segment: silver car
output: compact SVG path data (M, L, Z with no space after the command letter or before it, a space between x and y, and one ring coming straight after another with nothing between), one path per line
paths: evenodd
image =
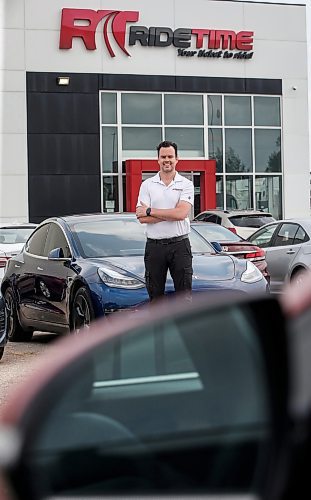
M280 293L284 284L289 281L298 280L300 271L311 267L311 218L305 219L293 219L281 220L265 225L248 238L247 241L265 249L268 268L270 275L270 288L272 293Z

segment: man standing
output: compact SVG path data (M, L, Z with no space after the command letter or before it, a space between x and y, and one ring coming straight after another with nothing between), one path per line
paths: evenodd
M141 186L137 204L136 215L140 222L147 224L146 234L147 238L145 250L145 274L147 290L151 301L164 295L167 272L169 270L173 280L176 292L184 291L189 298L191 297L192 281L192 257L191 248L188 236L190 229L189 213L194 200L194 188L193 183L178 173L175 168L178 162L178 155L177 146L174 142L162 141L157 148L160 171L154 176L144 181Z

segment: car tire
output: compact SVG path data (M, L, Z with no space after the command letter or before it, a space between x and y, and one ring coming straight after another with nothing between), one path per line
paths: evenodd
M82 328L89 326L92 321L95 317L94 310L90 296L88 291L86 287L79 287L75 293L72 303L70 316L71 318L71 333L79 333Z
M12 291L9 287L5 292L4 296L5 300L6 312L7 336L9 341L18 342L23 342L30 341L33 335L33 330L24 330L21 326L18 319L16 308L16 302L13 295Z
M0 347L0 361L2 359L4 352L4 347Z

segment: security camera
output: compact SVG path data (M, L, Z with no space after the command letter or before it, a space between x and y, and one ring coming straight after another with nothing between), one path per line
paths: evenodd
M297 90L297 86L293 85L292 88L292 90L296 91Z

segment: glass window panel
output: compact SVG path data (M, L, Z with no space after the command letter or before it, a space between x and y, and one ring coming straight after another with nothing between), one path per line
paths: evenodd
M103 176L103 212L114 212L119 211L119 203L118 182L118 176Z
M146 128L139 127L123 127L122 132L123 156L129 158L157 158L156 146L161 142L162 138L162 133L161 128L150 127Z
M255 183L256 209L263 210L270 213L277 219L282 219L282 201L281 176L261 176L255 178Z
M208 124L211 125L221 125L222 123L222 105L221 96L215 95L209 95L207 96L208 102Z
M234 197L237 202L239 210L252 209L253 207L253 184L251 176L231 176L226 178L226 196L231 195Z
M102 172L118 172L118 164L117 160L118 156L118 142L117 127L102 127Z
M162 122L162 115L161 96L160 94L124 93L121 97L121 104L122 124L156 124L160 125Z
M208 131L209 158L210 159L216 159L216 172L223 172L223 150L222 133L222 129L218 128L209 128Z
M251 235L248 239L250 242L262 248L266 248L272 245L272 239L276 228L278 224L279 223L274 223L276 224L271 224L270 226L266 227L261 230L256 231L256 236Z
M225 129L225 167L227 172L248 172L252 171L252 142L251 129Z
M236 96L225 96L224 101L225 125L239 126L242 125L251 125L251 100L250 96L242 96L244 97Z
M254 126L280 126L280 99L277 97L272 97L254 96Z
M223 209L224 209L224 192L223 194L224 188L223 177L219 176L216 176L216 208Z
M102 92L101 95L101 123L106 124L115 124L117 123L117 119L116 94L114 93L106 93Z
M170 125L203 125L203 96L199 95L164 95L164 123Z
M255 166L256 172L281 172L281 131L268 129L264 130L255 130Z
M165 127L165 140L173 141L177 143L180 157L204 157L204 147L203 128L181 128Z

